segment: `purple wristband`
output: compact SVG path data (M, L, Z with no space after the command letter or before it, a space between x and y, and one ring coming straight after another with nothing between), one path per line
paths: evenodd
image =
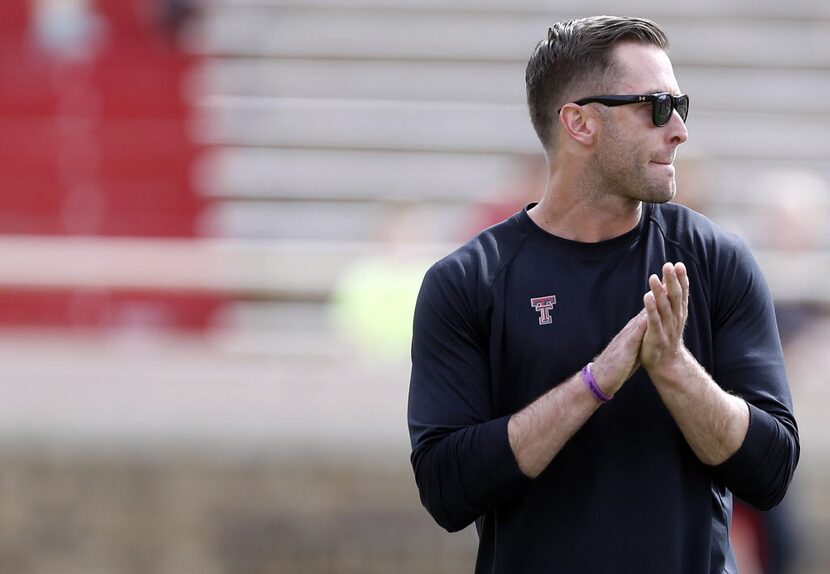
M582 370L581 373L583 380L587 387L596 399L601 402L609 402L613 397L613 395L609 395L603 392L597 383L591 371L592 363L588 363Z

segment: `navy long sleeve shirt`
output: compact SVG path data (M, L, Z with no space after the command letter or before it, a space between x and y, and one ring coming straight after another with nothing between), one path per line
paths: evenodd
M476 573L560 572L719 573L736 571L728 537L732 492L761 509L773 507L784 496L798 461L799 442L771 298L760 269L743 242L691 210L672 204L644 204L640 225L620 237L596 243L579 243L550 235L534 224L525 210L486 231L433 266L424 279L415 312L408 419L412 446L411 460L423 504L439 524L451 532L476 522L480 540ZM704 465L694 454L642 368L608 402L596 411L535 480L521 473L508 441L507 424L510 416L586 365L641 308L648 277L666 262L685 262L690 280L689 315L684 337L687 348L721 387L749 403L750 426L744 443L732 457L718 466Z

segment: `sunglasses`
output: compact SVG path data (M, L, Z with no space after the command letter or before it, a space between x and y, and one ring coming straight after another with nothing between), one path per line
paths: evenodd
M652 121L656 127L661 127L667 124L671 118L672 113L675 109L685 124L689 109L689 98L686 94L677 96L667 93L658 93L650 95L617 95L588 97L573 102L578 105L584 105L590 103L599 103L606 106L616 106L648 102L652 103Z

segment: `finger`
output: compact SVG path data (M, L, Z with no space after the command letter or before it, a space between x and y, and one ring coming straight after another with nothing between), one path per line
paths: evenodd
M664 320L670 318L672 312L671 305L665 287L661 282L657 275L652 275L649 279L649 283L656 307L656 308L660 315Z
M681 286L682 294L682 304L684 309L688 308L689 289L690 283L688 272L686 266L681 262L675 263L675 271Z
M637 326L640 322L644 322L646 317L646 311L644 307L643 309L630 319L626 325L623 329L624 330L628 328L633 328Z
M655 299L653 291L649 291L644 296L644 304L647 317L647 330L652 332L653 335L659 338L663 338L663 326Z
M647 327L647 312L645 308L632 319L629 323L636 334L637 337L641 339L644 335Z
M664 289L663 284L660 279L656 274L652 274L648 279L648 286L651 291L659 292Z
M638 314L631 318L627 324L621 329L618 335L621 338L636 340L641 340L645 332L647 323L646 318L646 312L644 308Z
M674 269L674 265L670 262L666 262L662 267L662 271L664 284L669 273L673 273Z
M682 302L682 287L679 279L676 273L675 266L671 264L667 264L664 268L664 278L663 282L671 305L672 310L677 316L682 315L683 311Z

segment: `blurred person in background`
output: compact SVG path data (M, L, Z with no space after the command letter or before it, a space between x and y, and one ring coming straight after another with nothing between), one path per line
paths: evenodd
M543 155L539 154L527 154L515 158L511 175L508 181L497 186L488 192L482 201L476 203L470 211L470 226L465 230L464 241L486 228L512 216L516 211L531 203L537 202L541 197L547 182L547 164Z
M759 267L743 242L687 208L667 203L676 194L673 164L676 148L687 139L688 98L680 90L667 54L668 42L662 29L649 20L603 16L556 23L535 49L526 71L529 112L548 159L548 181L540 202L489 229L436 264L426 273L415 310L409 407L412 462L422 502L440 525L453 532L475 522L480 537L476 572L676 572L717 573L738 571L728 537L733 492L761 509L775 506L785 494L801 452L771 297Z
M32 7L32 36L36 46L52 57L67 61L86 62L90 61L100 49L105 39L106 25L104 20L88 0L34 0Z
M354 261L338 279L333 289L331 301L331 315L334 326L343 339L359 354L375 363L393 363L406 360L411 344L411 321L421 280L430 263L412 244L422 239L428 226L424 210L416 203L400 201L388 205L373 238L381 248Z

